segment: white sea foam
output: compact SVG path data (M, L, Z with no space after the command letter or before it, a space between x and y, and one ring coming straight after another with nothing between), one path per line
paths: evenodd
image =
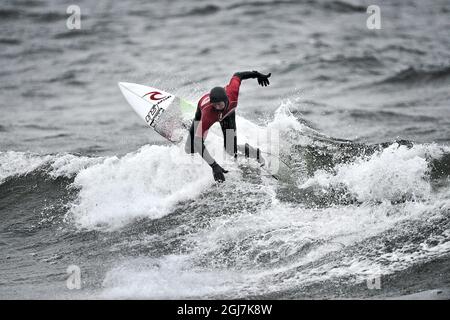
M429 164L428 160L431 158L436 159L442 155L443 149L435 145L416 145L411 148L394 143L387 148L368 157L361 157L350 163L336 165L334 174L323 170L318 170L313 176L300 186L302 188L313 186L319 186L324 188L345 186L352 195L362 202L367 201L397 201L405 198L426 199L430 196L431 189L429 181Z
M22 152L9 151L5 152L0 152L0 184L7 178L12 176L16 176L25 175L48 163L48 162L52 160L52 156L40 156L35 154Z
M129 261L108 271L103 282L104 290L99 297L110 299L136 298L143 299L204 298L209 295L213 296L229 291L234 283L243 277L238 273L231 271L218 271L197 269L192 265L192 261L189 256L168 255L160 259L144 258L138 258Z
M128 154L121 158L115 157L108 158L100 163L83 170L76 176L73 186L79 189L78 199L69 212L80 227L91 229L99 228L114 229L122 227L137 218L144 217L155 219L168 214L177 202L194 198L213 182L210 168L207 164L193 160L194 156L186 155L182 149L176 146L152 146L148 145L143 147L137 152Z
M55 157L52 162L50 168L49 175L53 178L61 177L61 176L69 178L77 174L82 170L87 168L95 164L101 163L105 159L101 157L92 157L77 156L70 154L63 154Z
M42 155L24 152L7 151L9 152L0 152L0 184L7 178L13 176L20 176L28 174L40 168L45 169L45 172L52 178L56 178L62 176L69 178L71 178L83 169L100 162L103 161L103 158L93 158L80 156L76 156L71 154Z

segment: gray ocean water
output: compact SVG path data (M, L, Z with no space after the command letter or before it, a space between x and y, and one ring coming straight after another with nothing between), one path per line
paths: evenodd
M450 293L450 160L450 1L389 0L385 1L180 1L109 1L3 0L0 6L0 295L2 299L95 299L272 298L277 299L390 298L432 290L434 299ZM183 153L182 148L168 143L138 118L121 94L116 82L122 81L146 84L173 93L194 103L213 86L225 85L235 71L272 72L271 85L262 89L255 80L242 81L238 110L238 139L242 144L269 130L280 132L280 156L285 167L276 181L247 161L220 160L230 171L224 185L215 185L209 167ZM69 30L66 25L69 5L77 5L81 11L81 30ZM368 5L378 5L381 11L381 29L367 29ZM74 265L80 270L80 289L69 290L67 267ZM221 151L221 140L210 138L207 145L217 154Z

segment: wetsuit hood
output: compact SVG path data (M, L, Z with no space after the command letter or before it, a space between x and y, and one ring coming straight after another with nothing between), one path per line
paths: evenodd
M210 97L210 103L225 102L226 108L228 105L228 98L225 89L222 87L213 87L215 88L211 89L209 97Z

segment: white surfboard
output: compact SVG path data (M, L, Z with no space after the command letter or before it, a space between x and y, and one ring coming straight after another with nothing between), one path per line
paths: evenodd
M175 143L181 141L187 133L186 129L193 117L195 111L195 107L185 100L179 98L174 95L159 89L139 84L124 82L119 82L118 84L121 91L127 101L138 115L142 119L160 135Z

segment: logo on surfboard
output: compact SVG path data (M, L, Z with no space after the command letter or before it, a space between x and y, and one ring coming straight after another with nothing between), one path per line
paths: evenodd
M160 118L162 113L164 112L164 108L159 106L163 103L163 102L171 98L173 96L171 95L164 96L161 92L157 91L153 91L144 95L143 98L148 95L150 99L156 101L151 108L145 118L146 121L149 125L154 127L157 123L158 119ZM159 95L162 97L157 97L157 95Z
M142 98L149 96L149 99L155 101L156 101L160 100L164 98L164 96L161 92L157 91L151 91L142 96ZM156 97L159 96L161 97Z

